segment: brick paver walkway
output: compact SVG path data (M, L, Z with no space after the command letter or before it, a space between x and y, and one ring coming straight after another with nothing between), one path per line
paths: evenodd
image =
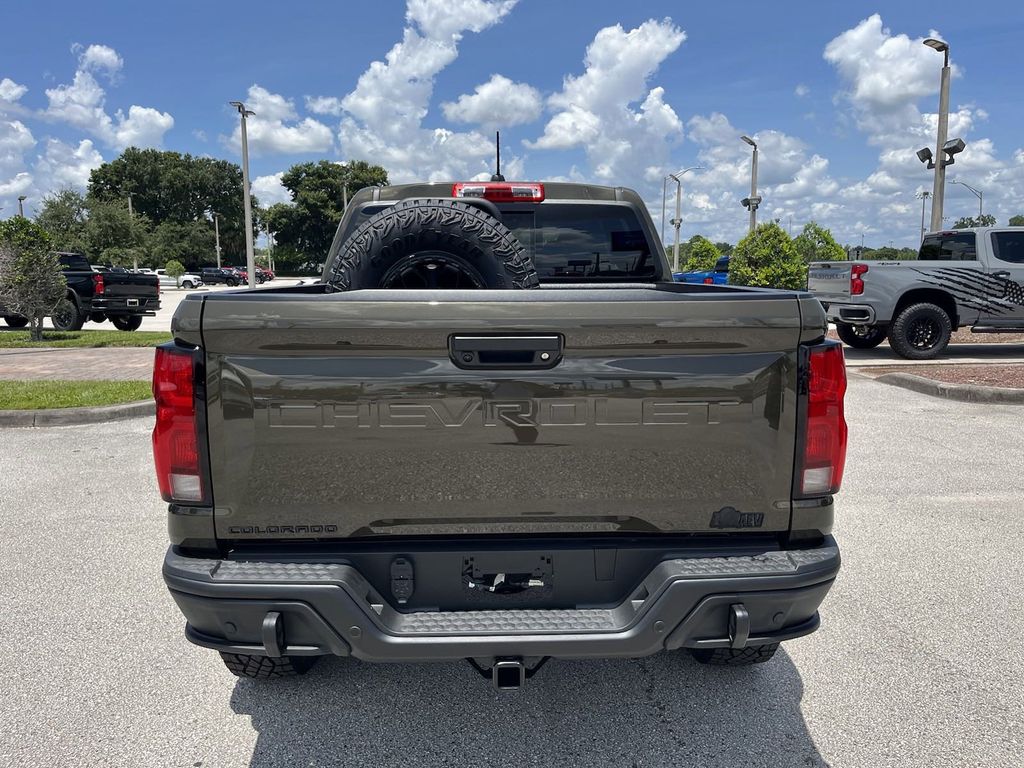
M154 354L154 348L122 348L58 349L0 349L0 380L27 380L31 379L52 380L147 380L151 379Z

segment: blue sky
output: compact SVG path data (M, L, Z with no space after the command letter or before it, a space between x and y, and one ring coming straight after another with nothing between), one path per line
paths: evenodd
M826 224L845 242L914 244L920 219L917 191L930 188L930 177L912 152L932 142L941 57L919 42L935 30L951 42L954 65L952 135L962 135L969 145L950 174L986 191L986 208L1001 219L1024 210L1024 115L1016 53L1024 36L1024 7L1017 3L929 3L926 18L919 3L854 4L815 3L545 2L538 0L421 0L350 3L75 3L59 1L43 4L16 3L7 8L0 57L0 218L13 214L20 193L31 210L48 190L85 184L90 169L131 143L237 159L237 117L226 101L244 98L257 113L250 132L254 189L264 203L283 198L276 176L294 163L311 159L365 159L386 166L394 179L470 177L487 171L493 127L501 126L509 176L587 180L636 187L660 216L662 175L687 165L704 165L684 186L683 237L697 232L734 241L744 231L749 151L737 138L745 132L761 143L762 213L797 229L811 217ZM945 213L953 217L976 212L977 201L964 187L950 186Z

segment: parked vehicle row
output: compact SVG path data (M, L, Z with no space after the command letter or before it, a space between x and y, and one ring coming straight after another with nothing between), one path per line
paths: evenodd
M926 233L921 244L918 261L822 262L810 264L808 289L821 301L840 338L850 346L862 349L873 348L887 339L896 354L908 359L930 359L944 351L954 330L968 326L975 333L1016 333L1024 331L1024 227L986 227Z

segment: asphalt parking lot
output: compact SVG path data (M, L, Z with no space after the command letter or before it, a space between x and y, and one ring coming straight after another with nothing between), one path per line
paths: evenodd
M568 765L649 766L1004 766L1018 764L1022 750L1024 627L1020 614L1024 543L1021 521L1024 407L974 405L934 399L854 376L849 391L850 450L836 531L844 556L843 570L823 609L822 630L788 645L767 665L742 671L700 667L682 653L625 661L552 661L522 691L497 695L466 663L379 667L345 659L328 659L302 679L260 683L232 678L214 653L190 646L158 573L166 541L164 509L156 494L150 464L148 419L84 427L0 430L5 455L0 480L0 517L5 523L0 562L7 658L0 706L0 762L23 766Z

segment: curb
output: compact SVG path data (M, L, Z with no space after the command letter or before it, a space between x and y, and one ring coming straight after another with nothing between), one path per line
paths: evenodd
M993 387L979 385L946 383L907 373L888 373L874 378L875 381L911 390L926 395L965 402L1000 404L1024 404L1024 389Z
M155 402L151 400L106 406L53 409L23 410L0 410L0 427L38 427L82 425L150 416L155 415Z

